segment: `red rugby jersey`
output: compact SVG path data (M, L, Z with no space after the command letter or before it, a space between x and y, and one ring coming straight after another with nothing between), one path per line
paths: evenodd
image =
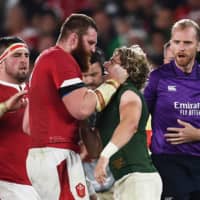
M46 146L62 148L68 148L77 151L79 148L77 144L79 139L78 134L78 122L66 109L62 100L62 95L68 95L72 91L83 86L83 83L81 79L81 72L79 66L71 55L67 53L57 46L55 46L45 51L41 54L37 60L32 74L30 80L29 100L30 104L29 114L30 118L30 128L31 134L33 141L33 147L46 147Z
M18 109L20 110L5 113L0 119L0 180L3 180L16 183L23 184L30 184L26 171L26 160L28 149L30 146L30 137L22 131L22 121L23 117L24 109ZM11 96L15 94L15 93L19 91L19 85L13 84L8 83L0 80L0 102L7 100Z

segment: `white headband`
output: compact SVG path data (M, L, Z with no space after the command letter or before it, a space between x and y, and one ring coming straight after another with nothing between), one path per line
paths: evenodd
M20 49L24 49L28 50L28 48L26 44L24 43L15 43L11 45L3 51L3 52L0 56L0 63L6 58L10 55L14 53L15 51Z

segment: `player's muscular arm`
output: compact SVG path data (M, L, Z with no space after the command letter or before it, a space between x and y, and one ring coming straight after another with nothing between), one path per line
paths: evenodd
M96 106L96 95L92 92L88 91L88 89L84 87L79 89L78 89L63 97L63 101L65 106L71 115L75 118L79 120L81 120L85 119L91 115L95 110Z
M127 91L122 95L120 105L120 122L116 128L113 135L111 139L111 142L115 144L118 148L120 148L126 144L137 131L138 126L141 114L141 111L142 107L141 101L138 95L131 91Z
M77 119L82 120L86 118L92 114L95 110L95 109L99 112L103 110L109 102L114 93L116 92L120 84L115 80L114 79L111 79L107 80L97 88L96 87L95 91L86 89L86 88L77 89L70 93L71 94L66 95L63 97L63 101L67 109L71 114L71 115Z
M74 90L74 91L67 95L63 96L63 101L67 109L71 114L71 115L77 119L82 120L86 118L92 114L95 110L95 109L98 111L102 111L109 102L112 96L116 91L120 85L121 84L126 80L128 76L126 71L122 68L119 66L115 66L115 69L113 66L113 70L110 70L110 79L106 80L105 83L102 84L93 92L84 87L79 89Z
M103 183L105 181L106 173L106 168L109 162L109 158L129 141L137 131L138 125L140 119L142 107L141 101L139 97L134 92L130 91L126 91L122 96L121 98L120 105L120 122L116 128L110 141L106 147L103 150L97 164L95 171L95 175L96 179L99 183Z

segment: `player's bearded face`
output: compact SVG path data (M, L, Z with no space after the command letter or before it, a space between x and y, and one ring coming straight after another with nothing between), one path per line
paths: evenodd
M74 50L72 52L73 57L75 58L80 67L82 72L84 72L88 71L89 67L90 57L91 57L91 53L87 52L84 46L84 44L83 40L81 36L79 36L79 39L77 48Z

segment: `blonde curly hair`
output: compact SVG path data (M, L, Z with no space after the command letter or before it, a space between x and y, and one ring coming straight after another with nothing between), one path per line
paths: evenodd
M118 56L120 57L121 65L124 69L126 69L129 76L132 81L138 90L142 89L147 79L147 78L149 71L150 65L147 59L146 55L140 47L139 45L133 45L129 47L125 47L117 48L114 52L114 56Z

